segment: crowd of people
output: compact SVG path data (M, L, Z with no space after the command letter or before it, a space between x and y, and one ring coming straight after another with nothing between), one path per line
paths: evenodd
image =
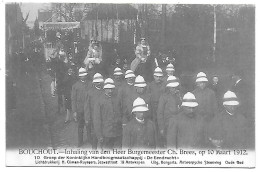
M84 139L90 144L93 149L104 148L142 148L146 149L165 148L190 148L194 149L199 148L248 148L251 141L251 134L249 129L253 124L249 122L244 102L242 102L244 94L240 94L240 86L243 81L239 75L232 76L233 84L226 91L219 83L219 78L215 75L209 82L209 77L202 71L197 74L195 80L196 88L192 91L187 91L183 85L180 77L176 74L174 65L170 62L164 71L158 66L154 69L153 76L153 81L148 83L144 76L145 75L145 63L150 54L150 48L148 44L144 43L142 38L141 44L136 47L136 57L129 67L127 66L122 69L118 66L114 67L113 74L106 78L97 70L91 70L102 62L102 47L95 40L91 40L86 57L81 67L76 67L71 54L65 55L64 51L62 47L58 53L60 57L64 56L60 62L55 63L57 74L67 71L63 76L56 76L57 80L57 90L59 110L60 112L63 105L63 98L64 96L66 112L65 123L69 123L75 120L78 124L78 146L80 147L85 144ZM83 138L86 131L86 139ZM54 92L51 93L55 96Z

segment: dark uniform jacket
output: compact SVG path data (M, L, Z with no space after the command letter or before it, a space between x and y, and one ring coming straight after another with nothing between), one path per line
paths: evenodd
M170 118L175 117L177 117L177 115L179 112L179 106L181 105L181 101L180 97L176 94L174 94L174 95L169 92L163 94L162 95L159 100L158 108L157 113L157 117L158 125L160 130L164 130L168 128L168 125Z
M132 118L131 109L128 109L128 104L131 104L128 102L131 102L131 97L132 95L135 91L135 89L133 85L129 85L125 81L119 89L118 92L118 98L120 109L121 114L122 112L122 122L123 124L127 124L130 120Z
M89 82L87 81L83 82L79 80L79 81L76 82L72 87L71 99L72 103L72 112L83 113L84 111L84 105L85 95L89 88Z
M94 119L94 108L96 103L99 98L103 93L103 89L98 89L93 86L86 92L85 98L84 111L85 121L89 121Z
M144 122L142 123L136 120L138 119L134 118L124 127L123 135L123 139L122 144L123 148L148 148L146 149L156 148L156 131L155 126L153 122L149 120L144 120Z
M94 107L94 117L93 115L94 127L95 133L98 139L100 138L107 137L116 137L122 135L122 125L121 114L119 110L119 106L117 96L113 95L109 97L103 93L99 98L96 103Z
M216 114L218 109L216 97L214 91L208 88L206 88L203 90L196 88L193 92L198 103L199 104L197 108L197 113L203 117L206 121L210 121L214 116L215 112Z
M239 113L235 113L234 115L230 115L226 110L223 110L223 111L216 115L214 119L212 120L208 126L207 135L207 141L212 140L220 140L222 141L221 148L226 149L236 149L247 148L247 143L249 140L248 138L249 134L248 132L249 124L245 117ZM213 146L214 148L214 146L211 141L210 143L212 147Z
M203 120L202 119L199 115L195 114L196 115L192 117L188 117L184 112L180 112L177 117L178 118L170 118L169 123L167 135L167 147L170 148L199 148L203 147L205 138L204 129L202 124Z

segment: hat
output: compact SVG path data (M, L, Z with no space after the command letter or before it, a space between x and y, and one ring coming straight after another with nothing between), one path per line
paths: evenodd
M223 105L239 105L239 102L237 97L235 93L231 91L227 91L224 95L224 96L223 100L224 98Z
M197 75L196 82L208 82L208 80L206 74L203 72L199 72Z
M115 88L115 86L114 82L111 78L107 78L104 82L104 89L108 89Z
M125 78L127 79L128 78L135 77L135 75L133 71L131 70L127 70L125 73Z
M79 71L79 76L86 76L87 74L87 72L85 68L80 68Z
M179 86L179 82L177 78L174 76L169 76L167 79L167 83L166 87L175 87Z
M121 69L117 67L114 69L114 75L122 75L123 73Z
M194 107L198 106L198 104L194 95L195 94L190 93L192 92L187 92L183 97L182 107L183 106L190 107Z
M141 37L140 40L145 40L147 38Z
M135 78L135 82L134 86L139 87L143 87L147 86L147 85L143 77L139 75Z
M148 106L142 98L139 97L135 99L133 103L133 107L132 112L144 112L149 110L148 107Z
M157 67L156 68L154 71L154 76L163 76L163 73L161 68Z
M166 71L175 71L173 64L169 63L166 68Z
M93 77L93 83L97 83L104 82L103 76L99 73L96 73Z

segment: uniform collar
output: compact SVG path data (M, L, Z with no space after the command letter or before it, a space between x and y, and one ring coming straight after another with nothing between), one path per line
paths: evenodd
M229 116L233 116L235 115L229 112L230 111L225 110L227 114L231 115Z
M100 90L103 88L99 88L95 86L94 85L95 89Z
M145 119L141 120L136 117L134 118L136 119L138 123L140 123L144 124L145 121L143 120Z
M239 83L242 79L238 79L235 84L235 86Z

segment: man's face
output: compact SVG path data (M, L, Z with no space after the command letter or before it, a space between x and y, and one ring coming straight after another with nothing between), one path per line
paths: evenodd
M98 49L98 46L96 45L95 44L93 48L96 50Z
M144 113L142 112L134 112L134 113L136 117L137 118L141 120L145 119L144 118Z
M145 40L141 40L141 44L144 45L145 44Z
M198 82L197 85L199 88L203 90L206 86L206 83L204 82Z
M120 80L121 76L122 75L114 75L115 80Z
M229 112L232 114L234 114L237 108L237 105L224 105L224 108Z
M169 87L169 91L173 94L175 94L177 91L176 87Z
M86 80L86 76L79 76L79 78L81 81L85 81Z
M136 91L138 94L142 94L144 91L144 87L136 87Z
M105 94L110 97L111 97L113 90L112 88L106 88L105 90Z
M194 108L191 107L183 106L183 109L186 115L190 117L193 117L194 115L193 111L194 113Z
M133 84L134 83L134 79L135 78L131 77L126 79L127 83L129 83Z
M73 70L71 69L69 69L68 72L69 75L72 75L73 74Z
M98 82L93 84L95 85L94 86L100 89L102 88L103 84L104 83Z
M161 78L163 77L159 76L155 76L154 74L154 79L156 83L157 83L161 82Z
M173 73L175 72L171 71L166 71L167 75L169 76L173 76Z
M214 84L217 84L219 80L218 77L213 77L213 79L212 79Z

